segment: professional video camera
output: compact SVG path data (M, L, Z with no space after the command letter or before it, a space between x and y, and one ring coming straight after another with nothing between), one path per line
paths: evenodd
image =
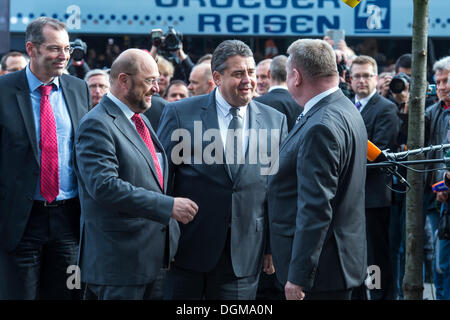
M169 26L169 28L165 35L163 40L163 31L160 29L152 30L151 34L153 46L154 45L163 51L173 52L181 48L183 38L182 33L176 30L173 26Z
M72 59L76 61L81 61L85 57L87 50L87 44L80 39L76 39L72 42L70 42L70 47L71 47L73 51L72 55Z

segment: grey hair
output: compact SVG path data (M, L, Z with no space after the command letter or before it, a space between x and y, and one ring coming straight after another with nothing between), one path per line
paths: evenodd
M106 79L109 84L109 76L107 72L103 70L99 69L94 69L89 71L88 71L85 76L84 80L87 82L88 82L89 78L91 78L93 76L101 75L105 76Z
M447 56L442 58L433 64L433 72L435 73L439 71L443 71L447 70L450 71L450 56Z
M336 57L332 47L325 40L311 39L299 39L290 45L287 51L289 55L289 62L291 67L295 66L301 70L307 77L314 78L336 76L338 75L336 60Z
M211 66L212 72L216 71L222 74L227 68L227 59L237 55L245 57L253 57L253 53L249 47L243 42L239 40L226 40L219 44L219 45L215 50L212 57Z
M56 30L66 30L66 25L62 22L56 19L43 16L45 17L39 17L32 21L27 25L26 31L25 42L31 42L39 44L44 43L46 39L43 34L43 29L46 25L50 26Z
M286 80L287 75L286 68L287 60L288 58L284 55L280 55L273 58L270 67L271 78L273 81L280 82L285 82Z

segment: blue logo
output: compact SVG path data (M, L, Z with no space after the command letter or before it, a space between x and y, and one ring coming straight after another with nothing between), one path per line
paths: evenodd
M360 3L360 5L355 8L355 16L354 25L355 33L390 33L390 24L391 0L365 0Z

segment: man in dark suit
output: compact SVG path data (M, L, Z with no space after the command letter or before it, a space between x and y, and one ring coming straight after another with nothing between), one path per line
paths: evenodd
M289 132L295 124L297 118L304 109L298 105L292 97L287 88L286 83L286 66L287 56L281 55L272 59L270 66L270 87L267 93L256 98L255 100L270 106L282 113L286 115Z
M281 146L278 173L269 177L268 203L269 209L271 247L276 273L281 283L285 284L285 292L287 300L315 299L350 299L352 289L361 285L366 275L366 258L364 200L364 180L367 150L367 136L363 120L351 101L347 99L338 87L339 80L333 49L326 41L305 39L294 42L288 49L289 57L287 65L287 84L290 92L299 105L304 105L304 110L298 121Z
M199 211L194 223L181 227L180 243L173 266L168 273L165 294L165 299L254 299L265 250L267 233L266 190L268 166L273 164L272 158L277 156L279 144L288 131L285 116L272 108L251 100L254 94L256 85L255 64L251 50L246 44L237 40L226 40L215 49L212 60L213 79L218 88L209 94L188 98L166 105L160 123L158 134L166 151L171 156L169 164L171 175L169 181L173 181L173 194L190 198L198 204ZM264 271L273 273L271 254L264 256Z
M164 99L158 95L153 95L151 101L151 106L148 110L144 112L144 114L149 120L152 127L155 131L158 129L158 125L162 114L162 112L165 106L168 102Z
M85 82L74 77L62 74L70 57L69 37L64 24L52 18L41 17L28 24L26 32L26 50L31 59L29 65L23 70L0 77L0 278L0 299L72 299L80 295L78 290L69 290L66 284L68 267L76 264L76 255L78 249L80 212L76 177L73 171L72 156L73 138L80 120L87 111L90 104L89 91Z
M152 95L158 91L157 79L159 75L156 63L148 53L137 49L129 49L122 53L113 63L110 75L111 89L98 105L82 119L75 140L75 169L80 182L80 198L82 210L79 263L82 283L86 283L85 299L148 299L151 295L153 284L161 268L168 264L176 249L179 232L178 226L173 218L185 224L192 220L198 208L191 200L182 198L173 198L166 195L168 171L167 158L147 118L140 115L150 107Z
M381 272L381 289L374 289L370 291L371 299L394 299L392 267L390 262L389 239L389 228L391 197L391 191L388 187L391 183L391 178L384 172L379 169L367 169L365 190L366 194L365 202L366 214L368 261L368 266L375 265L379 267ZM399 132L400 124L396 106L391 102L377 93L376 87L377 81L377 65L374 59L368 56L358 56L353 60L350 71L352 89L355 93L355 105L360 112L365 124L369 140L382 150L389 149L394 150Z

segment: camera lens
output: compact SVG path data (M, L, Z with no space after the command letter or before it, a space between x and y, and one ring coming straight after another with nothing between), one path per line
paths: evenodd
M398 94L402 92L406 87L404 80L400 78L393 78L391 81L390 85L390 89L392 92L393 93Z

